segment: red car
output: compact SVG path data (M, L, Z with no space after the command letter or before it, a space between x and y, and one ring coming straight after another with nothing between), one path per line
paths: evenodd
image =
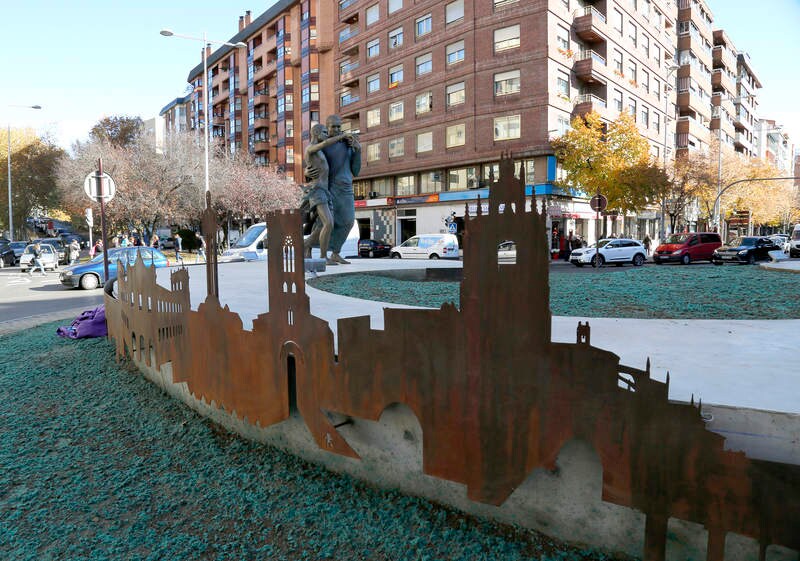
M666 262L678 262L687 265L694 261L704 260L711 261L715 250L722 245L719 234L712 232L689 232L670 235L665 242L657 247L653 255L653 263L660 264Z

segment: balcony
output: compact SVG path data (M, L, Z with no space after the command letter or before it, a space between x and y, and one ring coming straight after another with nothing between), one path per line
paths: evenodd
M709 133L709 129L700 121L687 116L682 116L677 119L676 126L676 134L687 133L698 139L707 140Z
M268 52L272 52L277 50L277 37L274 33L273 35L269 36L263 44L262 47L264 49Z
M587 114L593 111L603 115L607 107L607 103L605 99L593 94L582 94L575 97L574 100L573 115L580 116Z
M223 113L214 113L212 117L212 126L224 126L225 122L225 114Z
M276 72L277 68L277 59L273 59L266 62L263 66L256 68L254 66L253 76L253 80L259 80L267 78Z
M354 72L359 66L358 60L354 62L350 62L344 65L340 66L340 75L339 80L341 85L348 86L352 85L358 81L358 75Z
M352 17L354 13L357 13L358 4L358 0L340 0L338 8L339 20L344 21Z
M712 53L712 60L714 68L724 67L732 70L737 68L737 59L732 55L728 49L721 45L713 46Z
M731 95L735 95L736 89L735 84L730 76L723 68L717 68L712 71L711 78L711 83L713 88L726 90L724 91Z
M269 120L269 114L266 112L262 113L254 114L254 129L269 128L270 121Z
M347 93L340 96L340 107L345 107L351 104L359 101L361 99L357 93Z
M261 152L269 152L269 141L265 138L255 138L254 141L254 152L258 153Z
M254 99L253 97L254 106L264 105L268 104L269 97L266 90L260 90L255 92L254 93Z
M698 115L705 117L706 119L710 119L710 108L711 104L707 97L705 100L695 93L689 90L679 90L676 101L678 107L682 112L691 111Z
M573 66L573 70L577 78L589 84L599 84L604 85L608 82L603 75L607 67L606 59L594 51L586 50L575 56L575 61Z
M607 32L605 15L593 6L587 6L574 12L573 28L577 36L583 40L589 42L596 42L605 41Z
M748 138L747 134L743 132L736 132L734 139L734 146L742 149L746 151L753 152L753 144Z
M349 39L356 36L360 31L357 26L349 26L339 31L339 40L338 38L340 44L345 42Z

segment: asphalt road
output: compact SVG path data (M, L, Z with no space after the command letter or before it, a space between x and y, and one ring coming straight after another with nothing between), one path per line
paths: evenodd
M21 272L18 267L0 269L0 323L15 322L43 315L51 315L55 319L79 308L88 309L103 303L102 289L87 291L79 289L69 289L61 285L58 279L59 273L48 271L47 276L42 277L38 271L32 276Z

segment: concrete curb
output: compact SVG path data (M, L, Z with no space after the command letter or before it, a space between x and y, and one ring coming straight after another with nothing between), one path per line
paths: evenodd
M765 263L760 265L761 269L772 271L794 273L800 273L800 261L795 261L793 262L789 262Z

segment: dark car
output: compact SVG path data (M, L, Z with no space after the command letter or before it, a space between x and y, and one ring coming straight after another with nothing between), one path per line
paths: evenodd
M66 247L60 238L39 238L30 243L46 244L51 245L56 252L58 256L58 264L69 264L68 255Z
M0 243L0 268L8 266L14 266L16 262L16 258L14 250L10 243Z
M80 247L86 247L86 240L80 235L70 232L65 233L60 233L59 238L66 247L71 243L73 239L78 241Z
M27 245L28 245L26 241L14 241L10 243L10 245L14 251L17 263L18 263Z
M392 246L380 241L369 239L365 239L358 242L358 252L361 257L380 257L389 256L391 251Z
M769 251L779 250L782 251L769 237L746 236L733 239L730 243L719 248L713 253L712 262L716 265L721 265L726 262L731 263L744 263L753 264L757 261L769 260Z
M70 266L61 273L59 279L62 284L70 288L79 287L86 289L94 289L105 284L103 255L100 254L87 263ZM137 247L113 248L108 250L109 266L109 275L112 279L117 276L117 261L122 262L124 268L134 263L137 258L141 258L146 266L165 267L170 265L168 258L160 250L143 246Z

